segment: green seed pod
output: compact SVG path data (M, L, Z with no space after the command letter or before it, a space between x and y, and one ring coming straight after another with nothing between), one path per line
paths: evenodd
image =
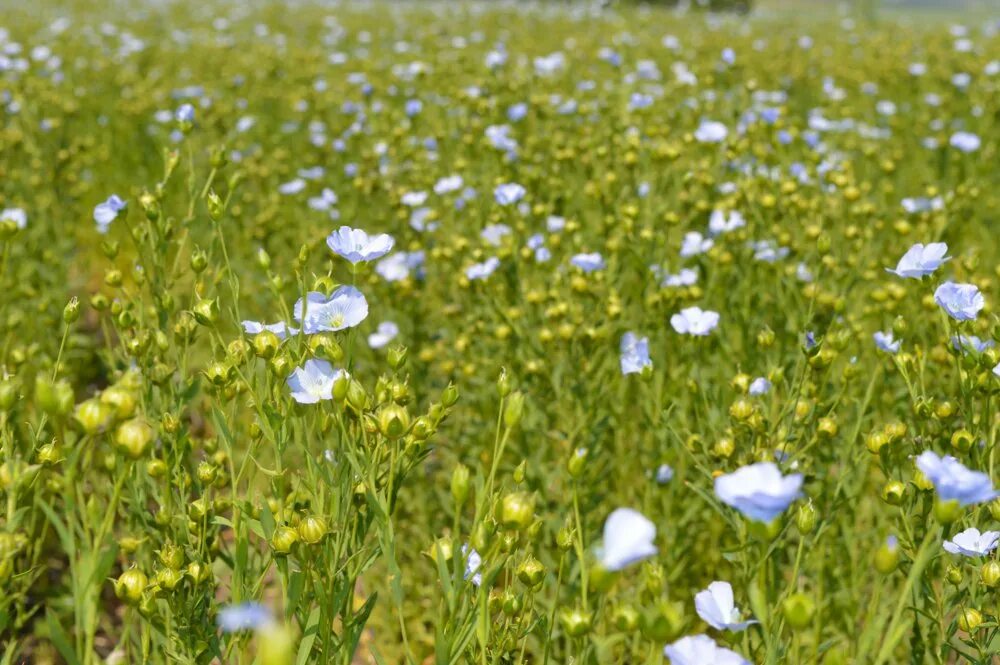
M171 543L165 543L162 548L158 551L158 559L163 566L172 570L180 570L184 562L184 549Z
M958 615L958 625L960 629L966 632L974 632L983 624L983 616L978 610L971 608L961 609Z
M73 409L74 397L72 387L68 382L60 380L55 382L40 374L35 377L35 401L39 408L47 414L54 417L66 416Z
M362 384L356 380L350 379L346 397L347 402L356 412L361 412L368 406L368 396Z
M0 379L0 412L9 412L17 401L19 396L19 384L15 378L8 378L6 379Z
M202 299L197 302L192 309L191 312L197 322L202 325L208 327L213 326L218 318L219 308L217 299Z
M782 605L783 616L790 627L796 630L803 630L811 624L815 613L815 605L811 598L802 593L795 593L785 599Z
M541 584L544 579L545 573L545 567L536 559L529 555L518 567L516 573L519 580L528 587L533 588Z
M966 429L962 428L962 429L957 430L951 435L950 442L952 447L961 452L966 452L971 449L972 446L975 441L974 435Z
M298 535L304 544L313 545L320 542L328 534L328 528L327 524L323 518L315 515L308 515L301 520L298 526Z
M682 607L677 603L661 600L643 611L640 616L640 628L643 636L650 640L660 643L672 640L682 632L684 625L684 616Z
M581 637L589 633L591 629L593 617L591 612L584 612L582 609L576 608L574 609L564 609L560 611L560 621L567 635L574 638Z
M332 333L320 333L309 336L309 347L312 354L317 357L323 359L336 363L342 362L345 356L342 348L336 340Z
M274 552L279 555L286 555L291 552L292 548L299 541L299 535L296 530L288 526L280 526L273 532L271 540L271 546Z
M934 504L934 514L936 519L942 524L950 524L956 521L961 517L962 511L962 507L956 500L944 501L938 498Z
M986 587L991 588L995 587L1000 581L1000 564L995 560L988 560L982 567L980 571L980 578L982 582Z
M377 417L379 431L387 438L392 439L397 439L404 435L409 428L410 422L410 417L405 407L400 406L394 403L390 403L380 407Z
M140 601L148 585L148 578L142 571L133 566L133 567L123 572L114 583L114 588L116 596L120 599L130 604L135 605Z
M589 453L588 449L584 448L577 448L571 455L567 463L567 470L572 478L579 479L585 471Z
M958 586L962 583L963 575L961 567L953 564L949 564L945 572L945 579L953 585Z
M257 642L257 657L261 665L291 665L294 661L296 642L295 635L287 626L270 624L263 627L259 632L259 638Z
M535 499L533 495L527 492L517 492L505 496L502 501L501 508L501 522L506 529L519 530L529 527L534 518L534 509Z
M178 570L167 568L162 568L157 571L154 579L156 584L161 588L170 591L174 590L183 580L183 574Z
M155 432L143 418L134 418L119 425L114 435L114 441L116 448L134 460L143 456L148 450L155 436Z
M616 628L620 631L627 633L633 633L638 627L640 619L639 612L633 607L629 605L622 605L615 609L612 615L612 620Z
M882 492L882 498L888 505L898 506L903 502L906 492L906 485L899 481L889 481L884 485Z
M450 487L453 500L456 508L461 508L467 499L469 493L470 483L470 470L464 465L460 464L455 467L452 474Z

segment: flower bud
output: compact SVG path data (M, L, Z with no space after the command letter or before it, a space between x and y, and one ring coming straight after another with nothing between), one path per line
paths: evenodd
M208 210L210 218L214 221L219 221L222 217L225 211L225 206L223 201L217 193L212 190L206 195L206 206Z
M368 401L368 396L363 386L357 380L351 379L349 382L346 398L349 405L354 409L359 412L363 411L367 405Z
M298 526L298 535L305 544L312 545L318 543L325 537L328 532L327 524L322 517L313 515L308 515L301 520Z
M457 402L459 395L457 388L453 384L449 384L442 393L441 398L441 402L445 408L449 408Z
M503 398L510 394L512 389L512 383L505 369L502 369L499 377L497 381L497 391L501 398Z
M0 378L0 412L7 412L12 409L18 398L18 382L14 379L4 379Z
M875 552L874 560L874 564L877 571L883 574L888 574L894 571L898 566L900 558L900 554L897 540L894 536L890 536Z
M217 299L203 299L196 302L191 312L197 322L204 326L210 326L214 325L218 317L219 309Z
M79 302L78 298L74 296L68 302L63 311L63 319L66 324L71 324L78 320L79 316Z
M567 463L567 470L572 478L577 479L581 477L586 467L589 451L585 448L577 448L571 455Z
M516 530L527 528L533 522L535 497L527 492L517 492L505 496L502 501L501 512L501 520L505 528Z
M351 382L346 373L341 373L334 382L332 390L332 396L334 401L339 404L344 402L348 395L349 387Z
M519 423L523 415L524 399L524 395L520 391L516 391L509 394L506 401L503 416L504 423L506 427L511 428L516 427Z
M815 611L815 605L811 598L802 593L795 593L785 599L782 605L783 616L790 627L796 630L801 630L807 627L811 624Z
M729 407L729 413L732 418L738 422L742 422L748 420L754 411L753 404L748 400L744 398L739 398Z
M800 534L805 535L811 533L815 528L817 520L817 512L811 501L800 505L797 511L796 520L796 526Z
M469 494L470 480L470 471L464 464L458 464L452 472L450 490L456 508L461 508L464 504Z
M827 438L831 438L837 435L838 429L837 423L833 418L827 417L823 417L819 419L817 426L818 433Z
M775 343L776 337L774 331L767 327L757 333L757 344L763 348L769 348Z
M269 269L271 264L271 260L269 254L262 248L258 248L255 256L257 264L261 269L265 271Z
M194 273L198 274L204 271L208 265L208 258L206 253L198 247L192 251L189 263L190 267Z
M408 358L408 348L399 344L394 344L388 349L387 356L387 361L389 365L394 371L398 371L404 367Z
M138 459L146 453L152 443L155 433L145 420L141 418L134 418L119 425L114 435L114 442L117 449L133 460Z
M114 583L114 590L117 597L122 600L130 604L136 604L141 599L148 584L148 578L142 571L133 566L133 567L123 572Z

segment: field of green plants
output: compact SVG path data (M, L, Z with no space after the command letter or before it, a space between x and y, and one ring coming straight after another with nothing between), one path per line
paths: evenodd
M1000 205L1000 15L935 15L932 20L827 7L819 15L763 9L747 16L580 4L165 1L3 3L0 31L0 665L18 663L439 664L896 665L1000 662L1000 503L996 486L1000 421Z

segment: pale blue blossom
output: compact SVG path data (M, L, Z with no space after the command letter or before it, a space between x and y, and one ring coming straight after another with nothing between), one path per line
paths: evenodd
M719 476L715 480L715 493L722 502L736 509L749 519L767 523L771 522L787 509L790 504L801 496L802 474L791 474L784 477L776 465L770 462L760 462L743 467L732 473Z
M895 340L892 332L876 331L878 332L873 333L873 339L876 347L882 351L892 354L896 354L900 350L901 344L901 340Z
M687 334L695 336L707 336L717 327L720 317L719 313L694 306L683 309L671 317L670 322L675 331L681 334Z
M389 344L399 333L399 329L398 325L391 321L384 321L378 325L376 332L372 333L368 336L368 343L371 348L376 349L382 348Z
M0 211L0 221L12 221L18 229L24 229L27 225L27 213L21 208L7 208Z
M265 606L255 602L246 602L229 606L221 608L216 618L217 624L224 633L238 632L244 630L256 630L270 625L273 621L271 613Z
M993 488L990 478L986 473L970 470L952 456L939 456L932 451L924 451L916 460L917 467L934 486L941 501L956 501L963 506L989 501L996 497L997 493Z
M526 193L525 188L519 184L515 183L506 183L497 186L494 191L494 199L499 205L506 206L514 204L520 201Z
M314 404L324 400L331 400L333 387L336 380L342 376L346 376L346 372L341 369L334 369L328 361L316 359L308 359L302 367L296 368L286 381L293 399L300 404Z
M326 242L331 251L353 264L369 261L380 258L390 252L394 244L393 238L385 233L372 236L360 229L355 229L345 225L332 233L327 237Z
M1000 543L1000 531L988 531L981 533L977 528L969 528L957 534L949 541L943 542L943 549L952 554L958 554L968 557L983 557L989 555Z
M728 130L725 124L716 121L702 120L699 126L694 133L694 137L698 142L705 143L719 143L725 140L728 134Z
M743 621L739 609L735 606L732 586L726 581L714 581L705 589L695 595L695 605L698 616L708 624L718 630L727 630L735 632L743 631L749 626L758 622L754 620Z
M930 243L925 245L921 243L916 243L907 251L899 261L895 269L886 268L887 272L895 274L899 277L917 279L931 274L952 257L945 256L949 248L946 243Z
M368 316L368 304L363 294L352 286L341 286L328 297L318 292L309 292L305 299L301 298L295 303L293 313L295 319L301 323L303 334L313 334L323 332L333 332L356 326Z
M500 260L496 257L491 257L482 262L473 264L464 270L468 280L484 280L490 276L500 265Z
M126 202L113 193L107 200L96 205L93 212L93 218L97 226L98 233L106 233L109 226L127 206Z
M623 336L620 343L620 367L623 375L640 373L648 367L652 367L652 362L649 355L649 341L647 337L638 337L634 332L626 332Z
M981 145L981 140L979 136L973 133L962 131L953 133L949 140L949 145L964 153L969 153L977 151Z
M957 321L967 321L974 320L985 305L984 297L974 284L955 283L950 281L942 284L937 288L934 294L934 301L950 316Z
M680 251L680 257L687 258L701 254L711 249L714 243L712 239L704 237L701 233L693 231L685 234Z
M748 388L748 394L752 396L759 396L768 393L772 387L771 381L764 377L756 377L750 384Z
M572 265L587 273L602 270L606 267L605 261L600 253L583 253L574 255L569 261Z
M280 339L284 339L288 336L298 334L298 330L287 326L285 322L279 322L272 324L263 324L256 321L247 320L240 322L245 333L249 335L256 335L266 330L273 333Z
M598 558L602 566L609 571L619 571L631 564L656 555L658 551L655 545L656 527L650 520L637 511L629 508L618 508L609 515L604 526L602 544L598 551Z
M661 485L664 485L670 482L674 476L674 471L669 464L663 463L657 468L655 476L656 482Z
M751 665L750 661L745 659L737 653L726 648L718 646L711 638L703 634L684 637L664 647L664 656L669 659L670 665Z

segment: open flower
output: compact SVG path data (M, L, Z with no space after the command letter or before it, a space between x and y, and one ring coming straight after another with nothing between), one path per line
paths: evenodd
M765 394L769 392L773 384L765 377L756 377L750 384L748 388L748 394L752 396L757 396Z
M652 363L649 354L648 337L638 337L635 333L627 332L623 336L620 343L620 361L621 371L623 375L642 372L647 367L651 367Z
M287 380L293 399L300 404L313 404L323 400L332 400L332 392L335 381L346 374L343 369L334 369L328 361L311 359L306 361L303 367L296 368Z
M120 212L127 207L127 203L115 194L112 194L107 200L95 206L93 213L93 218L97 226L98 232L102 233L106 233L109 225L116 219Z
M490 276L500 265L500 260L496 257L491 257L482 262L473 264L466 268L465 273L468 280L483 280Z
M21 208L9 208L0 210L0 222L5 221L12 221L18 229L24 229L27 225L27 213Z
M720 476L715 479L715 493L722 502L736 509L749 519L766 523L772 521L788 508L792 502L801 496L802 474L791 474L783 477L777 466L770 462L761 462L743 467L732 473Z
M934 486L941 501L956 501L963 506L989 501L997 496L997 492L993 489L990 477L985 473L968 469L952 456L941 457L932 451L924 451L916 460L917 467Z
M374 349L382 348L389 344L399 333L399 328L393 321L386 321L379 324L376 332L369 335L368 340L369 346Z
M570 260L571 264L576 267L587 273L604 269L606 265L601 253L593 252L595 253L583 253L574 255Z
M877 348L885 352L892 354L896 354L900 350L901 340L895 340L892 332L877 331L873 335L873 339Z
M979 136L971 132L959 131L952 134L949 140L950 146L957 149L962 152L969 153L977 151L981 145L981 140Z
M686 258L704 253L711 249L714 243L713 239L704 237L701 233L692 231L685 234L682 243L680 254L681 258Z
M515 183L506 183L497 186L494 191L494 197L496 202L503 206L511 205L520 201L526 193L525 188L519 184Z
M948 281L940 285L935 292L934 297L936 303L950 316L956 320L961 321L974 320L985 305L984 297L974 284L961 284Z
M670 323L676 332L696 336L707 336L717 327L720 316L717 312L704 310L696 306L694 307L686 308L671 317Z
M360 324L368 316L368 304L363 294L352 286L340 286L329 298L318 292L309 292L304 300L300 298L295 304L293 314L296 320L302 324L302 331L306 334L313 334L321 332L334 332Z
M962 555L968 557L982 557L987 555L995 549L1000 543L1000 531L989 531L981 533L977 528L969 528L957 534L949 541L943 542L943 548L949 553Z
M715 121L702 120L698 127L694 133L694 137L698 142L705 143L718 143L724 141L728 134L728 129L723 123Z
M326 241L329 248L336 254L344 258L353 264L364 261L369 261L380 258L392 250L394 243L393 238L386 234L371 236L363 230L355 229L345 225L328 236Z
M671 665L751 665L749 661L745 659L737 653L719 646L707 635L701 634L682 638L664 647L664 655L668 658Z
M901 257L895 269L886 268L886 271L895 274L899 277L917 279L931 274L951 258L945 256L948 250L947 243L929 243L925 245L921 243L916 243Z
M708 588L695 595L695 605L698 616L712 627L718 630L728 630L736 632L744 630L750 625L758 622L754 620L742 621L739 610L735 607L732 586L726 581L715 581L710 584Z
M272 324L265 324L255 321L246 320L241 322L244 332L249 335L256 335L266 330L273 333L280 339L285 339L286 336L298 334L298 330L287 326L284 322L279 322Z
M709 232L713 235L718 235L730 232L746 226L745 218L738 211L731 211L727 214L721 210L714 210L710 216L709 225Z
M226 633L238 632L244 630L256 630L268 626L274 621L269 609L259 603L253 602L245 602L240 604L230 605L222 608L217 615L217 624L222 631Z
M658 551L653 542L656 535L655 525L639 512L628 508L618 508L610 514L604 525L603 542L599 552L599 559L602 566L609 571L618 571L631 564L656 555Z
M482 560L480 555L474 548L470 548L468 544L463 544L461 550L466 562L463 578L470 581L477 587L481 585L482 581L482 574L481 570L482 564Z

